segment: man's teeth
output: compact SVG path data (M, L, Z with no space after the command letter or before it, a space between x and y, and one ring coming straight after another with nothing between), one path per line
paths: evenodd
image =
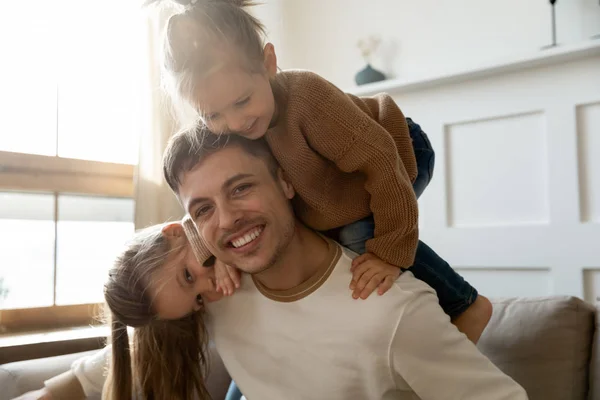
M243 237L237 239L231 242L233 246L233 247L238 248L243 246L249 243L254 240L259 236L262 231L262 227L257 227L243 236Z

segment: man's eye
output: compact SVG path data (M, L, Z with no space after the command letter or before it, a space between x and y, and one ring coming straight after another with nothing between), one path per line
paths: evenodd
M193 283L193 278L188 269L186 267L184 270L184 277L185 281L189 283Z
M195 213L195 217L197 218L207 213L210 209L210 207L208 206L202 206L197 209Z

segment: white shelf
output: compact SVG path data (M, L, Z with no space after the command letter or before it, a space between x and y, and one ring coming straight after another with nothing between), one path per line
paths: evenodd
M557 64L593 56L600 55L600 39L595 39L573 45L568 45L545 49L530 55L474 68L454 73L427 78L410 80L400 79L392 79L351 88L345 91L360 96L369 96L379 93L385 92L392 95L400 92L404 93L421 90L445 84L456 83L512 72L529 68Z

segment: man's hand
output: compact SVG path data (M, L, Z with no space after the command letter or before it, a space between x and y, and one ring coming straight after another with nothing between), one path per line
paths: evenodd
M45 387L43 388L35 391L31 391L24 394L12 400L51 400L53 399L51 394Z
M227 296L232 295L236 289L240 287L240 277L241 275L238 269L225 264L217 260L214 266L215 270L216 290L222 293Z
M365 300L378 287L378 295L382 295L390 289L394 282L399 276L401 272L400 268L385 262L378 257L371 253L366 253L354 259L352 265L351 270L353 277L349 287L353 292L352 296L356 299L360 298Z

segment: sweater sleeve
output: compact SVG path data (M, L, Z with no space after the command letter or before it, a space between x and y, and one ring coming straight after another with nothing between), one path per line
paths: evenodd
M55 400L66 400L83 399L95 395L101 394L105 379L105 373L110 357L111 347L108 346L92 355L75 360L72 364L70 370L62 374L47 380L45 384Z
M191 247L195 257L199 263L203 265L209 261L213 256L209 250L203 239L199 233L197 228L194 222L190 216L186 215L182 221L182 225L187 239Z
M437 296L429 287L416 293L414 298L405 308L390 346L390 368L397 386L408 385L421 400L451 399L474 400L527 400L527 395L524 389L512 379L501 371L487 358L451 323L449 318L439 306Z
M407 268L413 264L418 240L418 203L412 187L412 181L416 174L416 165L406 119L393 100L388 95L380 95L371 99L362 99L346 94L322 78L311 73L311 79L306 79L296 101L303 102L297 107L307 111L301 117L301 129L312 148L322 156L334 162L339 169L345 172L362 172L366 178L365 189L370 193L370 206L375 222L374 238L366 242L367 251L394 265ZM406 165L400 156L405 153ZM387 129L395 131L392 135Z

